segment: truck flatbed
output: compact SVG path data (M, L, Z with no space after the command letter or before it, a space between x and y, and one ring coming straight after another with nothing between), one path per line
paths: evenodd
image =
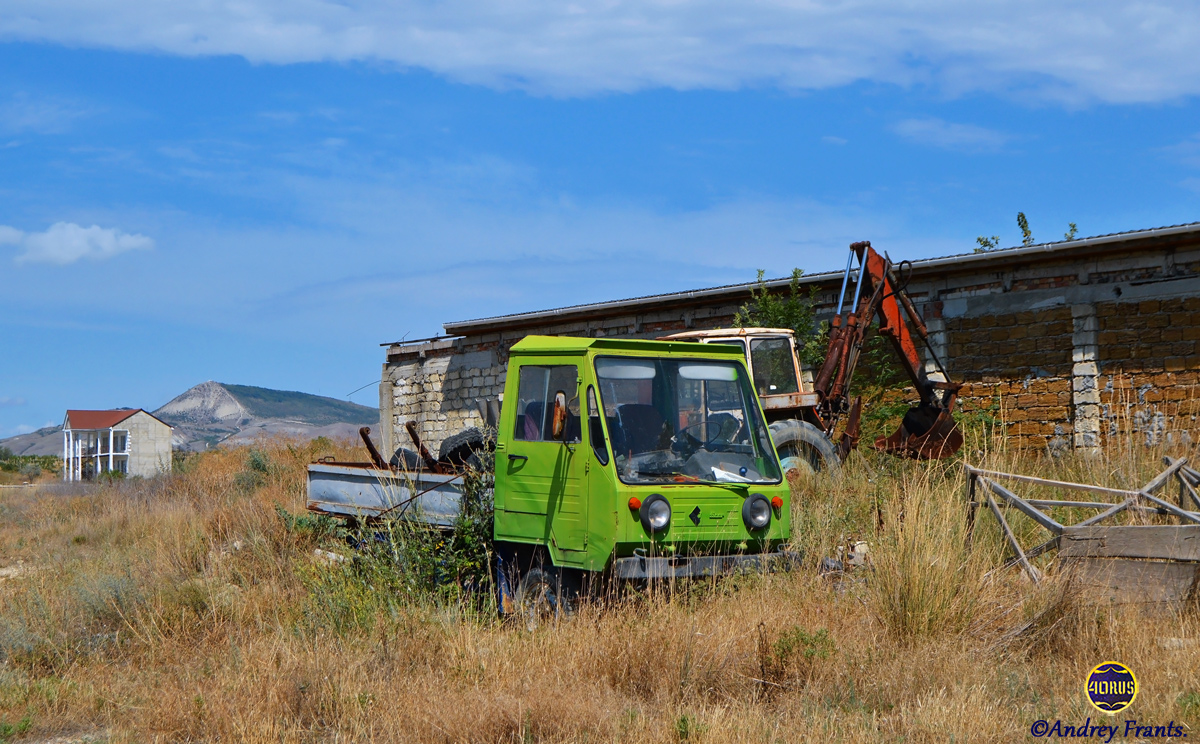
M308 465L308 490L306 507L310 511L337 517L351 517L364 520L381 518L408 519L450 529L458 515L462 491L462 480L459 476L395 470L382 470L368 463L319 462Z

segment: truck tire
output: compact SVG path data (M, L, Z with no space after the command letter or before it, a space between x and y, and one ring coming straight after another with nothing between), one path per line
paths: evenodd
M444 439L440 447L438 461L458 467L466 465L472 454L485 448L487 442L484 431L477 427L471 427Z
M390 460L391 467L397 467L409 472L414 472L422 468L423 464L419 454L411 450L404 447L398 447Z
M573 614L579 591L570 580L569 573L551 566L542 566L531 569L522 576L516 595L517 614L531 632L543 624Z
M836 472L840 467L840 459L835 445L820 429L808 422L791 419L772 423L769 428L785 475L792 479L795 475L789 476L789 471L794 471L798 474L805 475L821 471Z

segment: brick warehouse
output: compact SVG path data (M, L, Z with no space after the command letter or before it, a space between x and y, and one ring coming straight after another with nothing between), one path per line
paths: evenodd
M966 383L961 394L964 408L995 409L1013 443L1030 448L1094 448L1116 434L1131 434L1150 444L1176 438L1195 441L1200 431L1200 222L1083 239L914 261L908 290L926 319L933 346L955 380ZM481 402L497 401L503 390L508 349L529 334L653 338L677 331L731 326L735 311L750 298L751 283L720 287L447 323L444 337L388 344L380 387L382 438L387 451L410 444L403 424L413 420L431 446L460 429L482 423ZM804 276L805 287L816 287L818 317L829 319L840 288L841 271ZM768 282L773 289L787 289L787 278Z

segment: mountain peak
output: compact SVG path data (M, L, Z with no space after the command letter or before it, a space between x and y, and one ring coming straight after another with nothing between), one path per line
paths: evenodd
M173 426L182 425L201 425L224 424L235 426L251 416L249 412L220 382L208 381L193 387L176 397L160 408L154 411L154 415Z
M357 427L365 425L374 427L379 425L379 413L377 409L331 398L293 391L282 391L259 387L206 381L184 392L153 413L175 428L176 445L192 449L201 449L224 442L246 442L261 435L280 434L305 438L320 436L353 436Z

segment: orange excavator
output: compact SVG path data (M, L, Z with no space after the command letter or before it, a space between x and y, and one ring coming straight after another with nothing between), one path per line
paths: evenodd
M850 400L850 386L872 319L877 320L879 333L888 338L919 397L919 404L907 411L897 432L875 440L874 448L890 454L918 459L941 459L954 455L964 442L952 416L960 384L951 382L946 370L929 341L927 328L906 290L910 263L894 264L864 241L851 245L824 361L815 375L801 364L795 349L794 335L790 329L755 328L721 329L674 334L667 339L741 344L785 471L833 469L857 446L860 432L861 397ZM919 337L940 380L930 379L913 340ZM844 418L841 435L835 443L834 433Z
M849 414L839 447L842 459L856 446L859 434L861 396L851 403L848 396L850 384L873 315L879 322L878 331L890 341L904 370L918 393L921 402L906 413L898 430L890 436L878 438L874 444L876 450L917 459L938 459L950 457L961 447L963 440L951 415L961 383L950 382L948 373L929 342L927 327L906 291L907 277L902 278L908 263L904 261L898 268L864 241L852 244L836 312L832 320L827 355L814 381L814 389L818 397L817 413L828 435L842 414ZM913 340L913 331L922 341L942 380L935 381L928 378ZM842 313L851 278L851 264L856 256L859 262L853 300L844 319Z

